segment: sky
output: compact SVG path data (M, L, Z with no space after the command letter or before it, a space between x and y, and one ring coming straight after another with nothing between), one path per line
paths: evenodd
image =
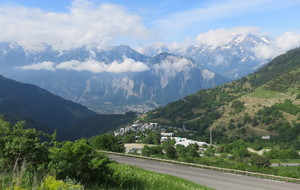
M270 36L275 39L274 44L275 48L287 49L300 46L300 0L253 0L249 1L235 0L139 0L53 0L49 1L35 0L0 0L0 41L13 41L28 45L44 42L52 45L58 49L62 49L87 45L96 45L105 46L125 44L135 47L141 47L156 43L187 43L191 44L206 43L213 45L219 45L234 35L240 33L251 33ZM264 52L263 56L273 56L273 51L261 47L260 51Z

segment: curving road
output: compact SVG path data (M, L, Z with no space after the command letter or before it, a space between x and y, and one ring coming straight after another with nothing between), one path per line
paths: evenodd
M121 156L109 155L110 158L118 162L137 166L145 169L157 172L171 175L186 179L205 186L213 188L217 190L300 190L300 184L290 183L259 178L248 176L239 175L230 173L226 173L210 170L179 165L161 162Z

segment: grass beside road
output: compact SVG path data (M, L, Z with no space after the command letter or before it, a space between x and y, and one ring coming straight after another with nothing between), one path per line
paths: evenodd
M122 185L121 189L126 189L147 190L212 190L211 188L205 187L183 179L169 175L156 173L137 167L124 164L110 164L110 167L116 171L116 175L119 175L124 182Z
M105 183L94 186L86 187L78 184L70 179L62 181L63 180L57 180L55 176L49 176L40 178L35 174L29 172L23 171L14 174L10 173L0 173L0 189L9 190L9 189L16 190L25 190L29 189L46 190L90 190L105 190L109 189L114 190L212 190L211 188L205 187L194 183L187 180L176 177L169 175L156 173L137 167L124 164L114 163L110 163L109 167L116 172L114 174L117 180L115 184L113 183Z

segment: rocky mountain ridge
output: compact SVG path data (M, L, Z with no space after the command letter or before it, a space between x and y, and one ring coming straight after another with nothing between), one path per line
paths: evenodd
M35 49L27 49L15 43L0 43L0 63L1 73L6 76L20 81L34 84L46 89L53 93L62 97L87 106L92 109L100 113L123 113L127 111L133 111L144 112L183 97L189 94L194 93L200 89L209 88L225 83L229 80L196 64L193 60L182 56L175 55L168 53L163 53L153 57L146 56L137 52L128 46L119 46L107 48L91 47L83 47L69 50L57 51L50 46L44 44Z

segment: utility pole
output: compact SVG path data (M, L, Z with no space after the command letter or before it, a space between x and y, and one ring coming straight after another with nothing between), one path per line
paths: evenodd
M212 129L210 129L210 146L212 146Z

